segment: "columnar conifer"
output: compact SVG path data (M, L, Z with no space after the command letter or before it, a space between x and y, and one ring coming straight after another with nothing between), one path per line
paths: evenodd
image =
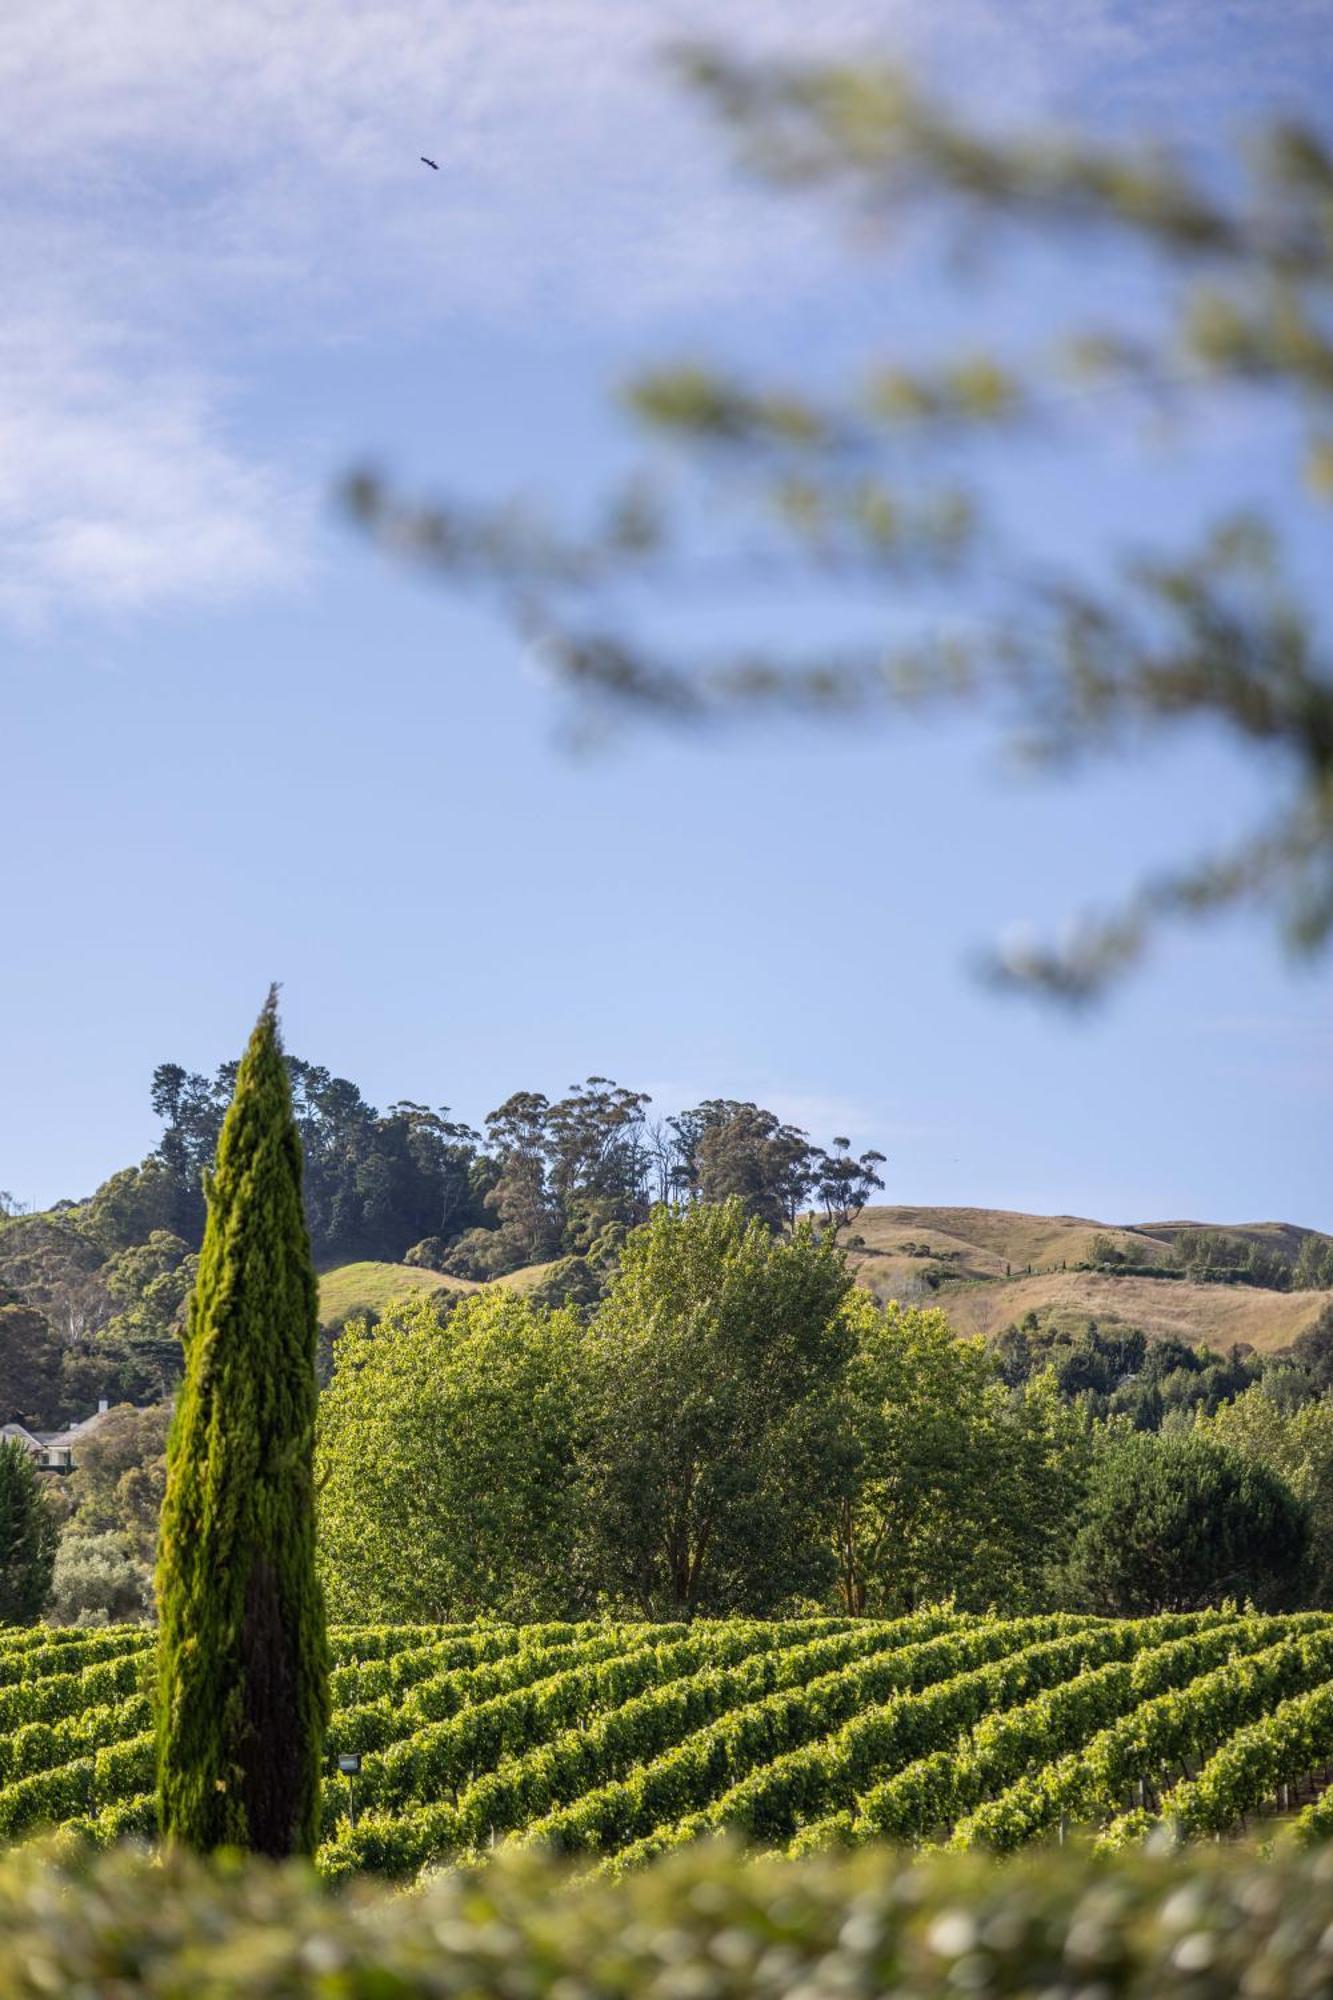
M186 1374L170 1441L157 1577L160 1624L158 1795L163 1834L205 1852L228 1845L276 1856L314 1850L328 1694L324 1607L315 1572L313 1447L316 1406L317 1291L301 1197L301 1152L271 992L238 1071L208 1190L208 1217L186 1335Z

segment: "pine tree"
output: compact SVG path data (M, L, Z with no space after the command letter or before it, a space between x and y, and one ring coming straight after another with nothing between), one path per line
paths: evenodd
M316 1412L317 1292L301 1198L301 1152L278 1030L275 989L270 995L241 1062L208 1187L208 1220L188 1319L185 1379L170 1440L157 1576L160 1625L158 1796L163 1835L203 1851L229 1845L273 1856L312 1852L317 1838L319 1781L328 1704L324 1606L315 1571L313 1443Z
M32 1624L39 1616L50 1593L59 1528L42 1492L40 1480L27 1449L16 1439L0 1440L0 1624Z

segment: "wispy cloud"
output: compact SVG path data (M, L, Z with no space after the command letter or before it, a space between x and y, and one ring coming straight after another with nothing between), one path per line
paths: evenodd
M810 213L772 206L724 170L724 147L663 79L658 53L665 40L701 31L767 47L884 48L984 90L1011 109L1078 103L1090 79L1144 82L1189 60L1192 102L1210 101L1202 10L1184 0L1133 10L1109 0L887 0L742 0L722 14L707 0L387 0L235 0L197 10L170 0L16 0L0 40L0 148L12 268L23 273L24 322L10 337L3 508L12 539L0 604L29 616L63 596L118 607L277 582L304 560L305 515L227 420L232 377L273 353L439 323L442 315L532 315L660 323L664 314L818 289L837 249ZM1246 0L1228 18L1268 22L1268 64L1279 69L1315 14L1295 0L1279 25L1259 0ZM440 160L438 176L419 166L421 151Z
M21 0L0 41L0 168L6 187L10 265L24 274L23 317L5 332L0 398L0 520L6 531L0 614L39 622L57 606L121 610L285 582L306 562L314 495L301 504L236 421L235 377L260 375L271 356L411 332L451 315L506 317L540 308L593 318L656 313L672 302L745 297L753 276L735 246L759 241L736 221L752 193L718 194L717 163L657 73L658 36L703 22L702 6L614 7L601 0L456 0L446 9L418 0L345 7L334 0L237 0L200 12L163 0ZM828 29L852 33L875 9L860 0L833 0ZM753 24L776 31L795 10L758 0ZM440 160L438 176L419 165L421 151Z
M19 625L41 628L53 605L75 599L86 610L123 613L180 599L199 599L293 580L308 545L309 507L280 474L237 451L222 425L217 379L160 362L139 370L131 343L116 332L102 339L87 326L69 332L54 316L8 326L0 337L0 609Z

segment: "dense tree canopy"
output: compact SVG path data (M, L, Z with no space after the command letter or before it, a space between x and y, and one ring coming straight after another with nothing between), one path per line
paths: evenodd
M38 1309L0 1292L0 1421L19 1421L30 1427L46 1422L49 1413L61 1407L61 1347L47 1319Z
M48 1506L40 1478L26 1449L16 1440L0 1439L0 1624L31 1624L39 1617L50 1592L59 1532L56 1516Z
M853 1613L892 1614L948 1593L970 1608L1001 1601L1012 1608L1050 1595L1052 1569L1067 1542L1069 1520L1080 1503L1090 1453L1089 1425L1072 1414L1042 1378L1017 1398L1007 1390L982 1342L958 1340L943 1312L878 1306L857 1294L845 1308L857 1336L844 1388L844 1428L854 1452L855 1476L839 1499L836 1528L839 1590L844 1607Z
M490 1614L519 1620L561 1615L578 1602L574 1491L580 1327L569 1313L545 1314L509 1292L497 1291L468 1297L442 1317L435 1299L423 1295L389 1310L374 1328L354 1321L339 1339L333 1379L320 1402L320 1568L333 1618L356 1622L403 1618L445 1622Z
M284 1057L304 1163L303 1201L314 1256L320 1269L360 1259L408 1263L483 1282L531 1264L550 1264L540 1286L543 1301L590 1310L605 1288L626 1233L645 1219L654 1203L740 1199L747 1212L781 1228L807 1208L822 1213L823 1227L844 1234L881 1180L882 1155L872 1149L857 1157L842 1137L826 1152L801 1131L755 1104L716 1098L668 1119L649 1120L647 1095L596 1075L556 1099L528 1089L514 1093L485 1118L483 1134L424 1104L404 1099L381 1114L349 1080L295 1056ZM144 1404L169 1398L180 1378L185 1302L195 1278L205 1213L203 1181L235 1083L236 1064L223 1064L211 1077L165 1062L153 1073L152 1102L166 1129L145 1161L112 1174L88 1199L29 1216L11 1202L0 1211L0 1416L51 1426L83 1414L100 1398Z
M159 1404L140 1409L124 1406L111 1410L102 1422L81 1441L68 1486L81 1534L111 1533L119 1536L131 1555L150 1564L155 1553L159 1517L166 1484L166 1446L172 1408Z
M777 1237L735 1201L676 1212L661 1207L630 1242L589 1336L588 1503L607 1584L651 1615L765 1609L819 1588L828 1578L819 1525L849 1473L838 1428L837 1390L853 1344L844 1306L851 1282L831 1242L802 1225L788 1240Z
M716 1099L650 1127L647 1095L594 1075L557 1100L532 1090L517 1091L484 1119L485 1136L423 1105L403 1102L380 1115L351 1083L297 1058L286 1058L306 1164L306 1212L316 1259L320 1264L367 1258L428 1263L480 1280L562 1255L588 1256L613 1229L632 1228L645 1219L653 1201L740 1199L748 1213L783 1227L814 1201L823 1206L829 1227L844 1228L881 1182L877 1151L855 1156L841 1137L827 1154L800 1131L753 1103ZM156 1154L142 1167L118 1176L94 1197L97 1240L110 1251L146 1241L165 1219L193 1245L202 1226L201 1181L234 1083L235 1065L222 1065L212 1080L165 1063L154 1074L153 1105L167 1126ZM132 1215L139 1234L122 1234Z
M685 1614L735 1609L768 1614L799 1603L888 1615L949 1594L964 1606L1129 1608L1328 1588L1323 1516L1333 1427L1313 1374L1323 1349L1268 1362L1260 1404L1257 1365L1071 1315L1017 1324L991 1343L957 1339L943 1311L880 1304L853 1286L832 1232L777 1232L732 1201L658 1208L623 1240L605 1295L552 1311L562 1287L419 1295L343 1332L320 1417L321 1567L335 1611L345 1618ZM1206 1423L1213 1409L1235 1453L1218 1452ZM1314 1522L1311 1564L1299 1570L1306 1509Z
M1308 1540L1308 1514L1281 1477L1264 1462L1248 1458L1202 1434L1112 1436L1099 1454L1091 1478L1084 1521L1074 1542L1069 1563L1070 1588L1075 1600L1095 1610L1123 1614L1195 1609L1229 1597L1269 1608L1292 1602L1299 1589Z
M1326 1393L1288 1407L1263 1384L1220 1408L1212 1418L1199 1420L1198 1432L1279 1475L1308 1512L1309 1538L1303 1595L1312 1605L1333 1606L1333 1402Z
M440 1111L405 1101L381 1115L365 1101L354 1083L290 1055L285 1059L305 1164L304 1197L312 1241L320 1259L399 1258L410 1244L430 1235L453 1234L471 1218L475 1204L471 1176L475 1135ZM203 1223L202 1175L214 1156L222 1119L235 1087L236 1064L223 1064L211 1079L167 1062L154 1071L151 1101L166 1127L156 1156L170 1178L173 1227L192 1244L200 1241Z
M1099 1419L1125 1417L1140 1430L1158 1430L1167 1422L1200 1411L1209 1414L1250 1388L1268 1369L1284 1367L1281 1361L1267 1362L1251 1350L1219 1351L1169 1338L1148 1339L1141 1331L1124 1323L1066 1311L1041 1314L1031 1309L1021 1321L1002 1329L989 1345L1005 1381L1016 1387L1047 1371L1060 1395Z

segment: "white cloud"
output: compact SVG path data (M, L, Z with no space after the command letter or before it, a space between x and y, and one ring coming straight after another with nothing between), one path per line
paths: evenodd
M735 201L717 197L716 158L663 86L651 60L658 32L704 19L699 7L641 8L589 0L393 1L351 7L340 0L234 0L200 11L163 0L21 0L0 41L0 171L6 183L12 265L28 278L22 318L6 329L0 402L0 520L6 532L0 612L39 623L58 607L124 610L283 582L305 563L315 494L300 500L227 419L245 400L233 390L271 356L438 324L442 314L651 313L670 300L745 296L749 278L735 255ZM867 11L857 0L834 0L829 26L850 27ZM775 24L795 11L763 0L754 15ZM438 176L419 164L421 151L439 160Z
M55 315L7 326L0 338L0 608L19 624L42 627L54 605L72 601L95 611L124 613L179 599L205 598L290 581L302 565L310 527L308 506L279 475L236 451L219 420L217 381L158 362L141 368L123 338L83 327L66 332Z
M773 46L886 47L1009 109L1070 104L1111 76L1132 108L1188 60L1192 103L1209 105L1217 90L1207 59L1213 11L1179 0L1135 11L1106 0L795 0L742 0L720 14L714 0L231 0L199 9L171 0L11 0L0 45L0 152L13 268L41 279L41 299L27 298L13 399L0 413L8 452L4 518L24 523L6 568L4 603L34 606L64 590L96 603L151 604L166 594L247 588L288 575L301 563L304 524L273 471L252 462L224 423L229 380L270 353L436 325L448 314L660 321L665 314L819 289L836 248L808 211L769 204L725 171L725 143L664 80L656 53L670 37L701 31ZM1250 0L1228 22L1268 20L1267 61L1277 74L1316 20L1315 0L1292 0L1281 21Z

